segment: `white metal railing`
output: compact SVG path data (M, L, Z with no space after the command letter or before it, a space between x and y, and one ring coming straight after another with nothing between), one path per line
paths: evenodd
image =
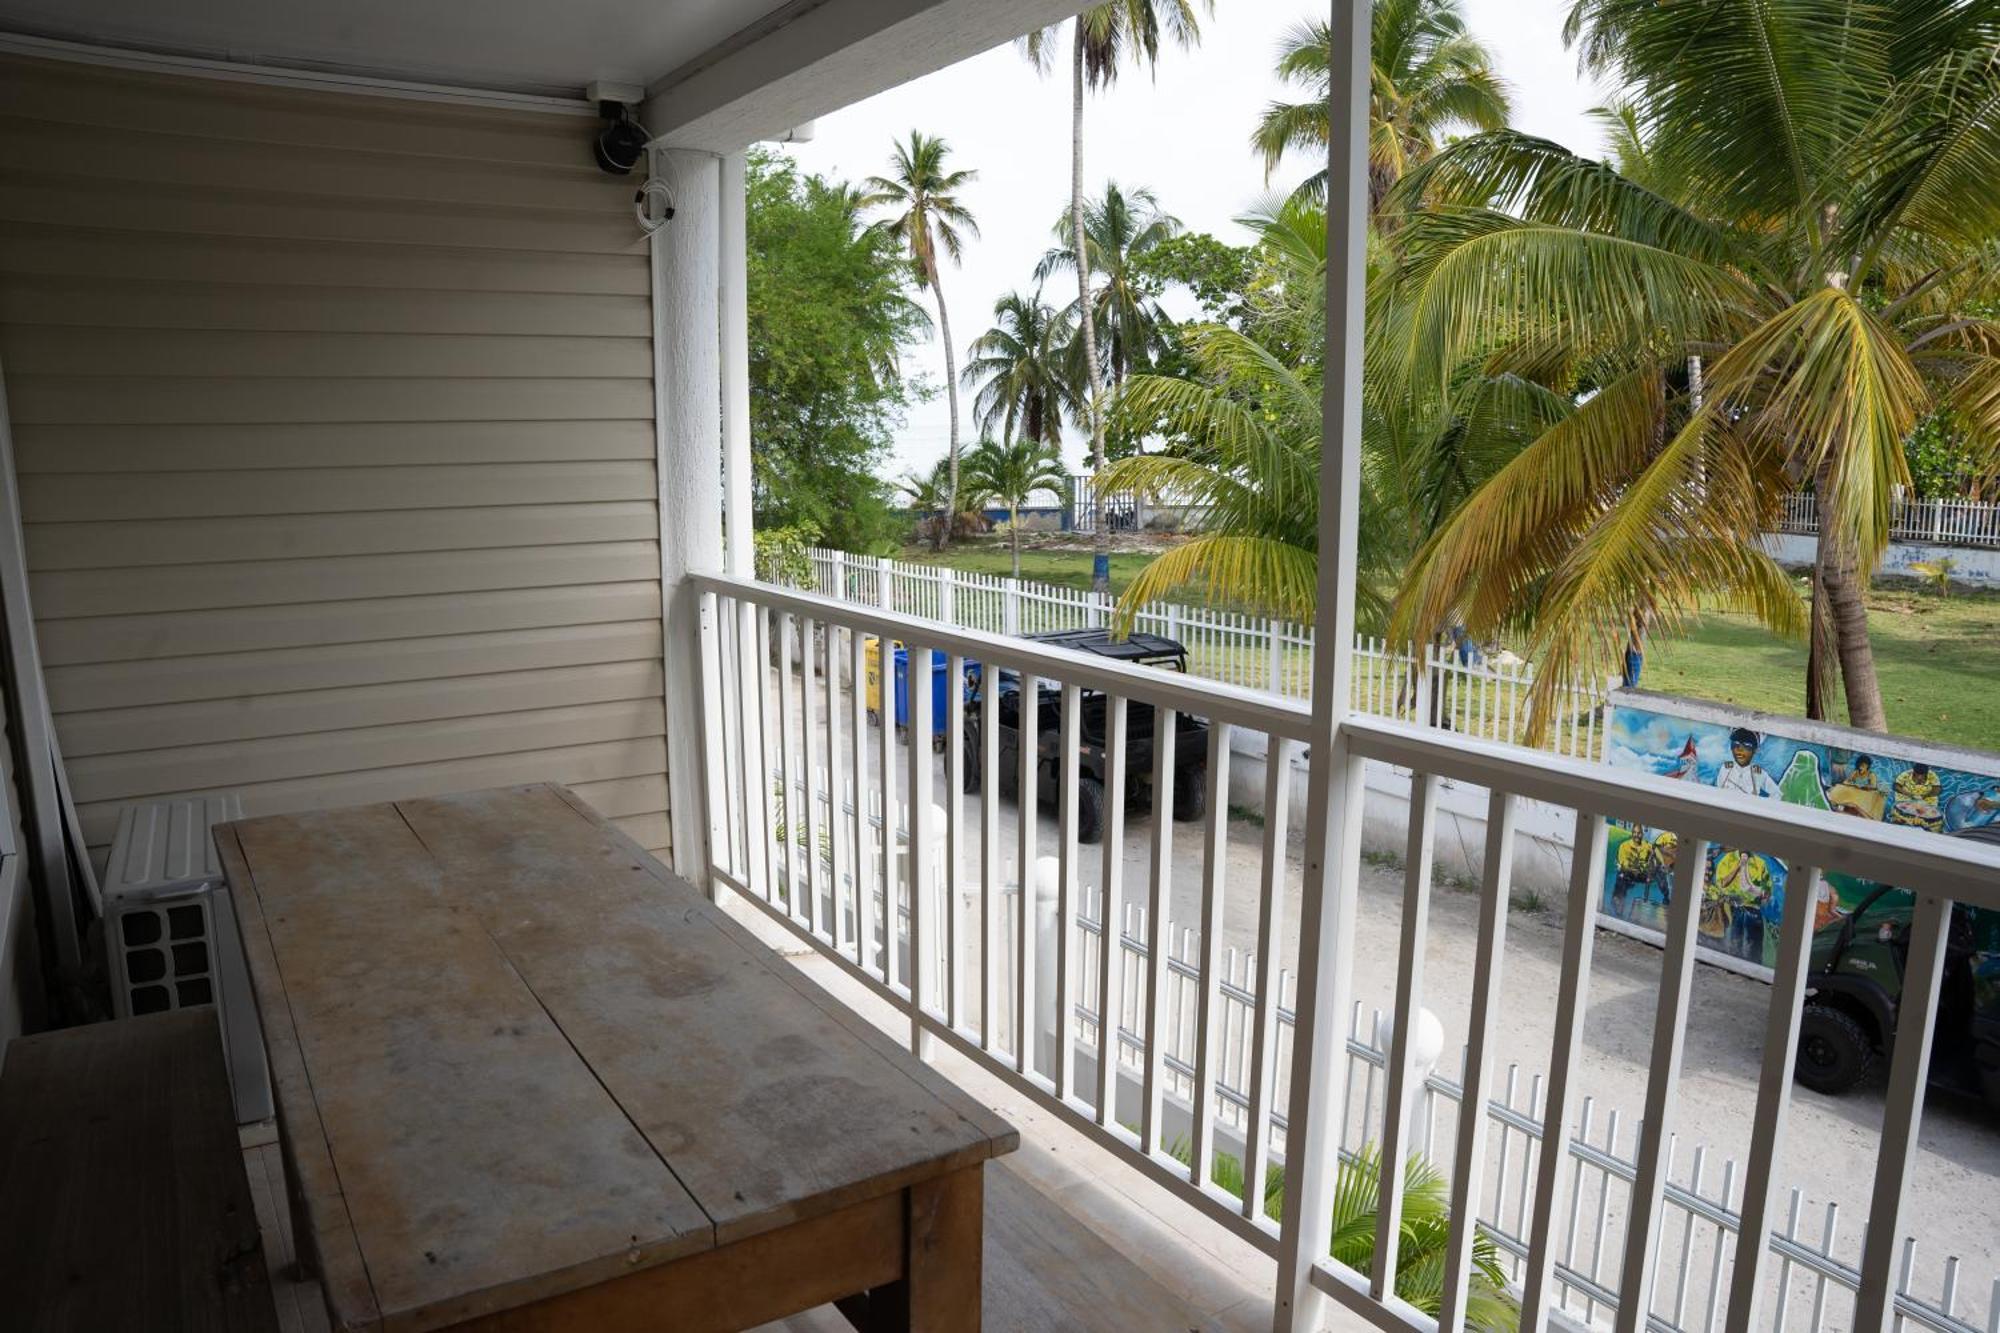
M1291 931L1294 916L1355 911L1358 838L1335 841L1326 877L1305 877L1289 850L1289 782L1312 716L1294 699L1080 655L1014 637L734 578L700 576L708 857L715 886L740 894L907 1015L912 1048L949 1044L1267 1253L1312 1253L1311 1285L1383 1329L1434 1327L1393 1293L1403 1172L1380 1172L1375 1274L1337 1264L1312 1218L1267 1216L1257 1182L1283 1160L1289 1197L1325 1197L1336 1160L1284 1160L1287 1141L1340 1145L1353 1122L1346 1048L1286 1036L1291 1014L1305 1033L1316 1005L1344 1013L1353 932ZM1385 1162L1398 1165L1435 1133L1417 1122L1412 1027L1423 1002L1438 785L1448 780L1491 792L1459 1101L1500 1113L1460 1116L1438 1147L1453 1220L1445 1260L1447 1326L1461 1322L1480 1217L1533 1311L1582 1300L1628 1331L1685 1328L1658 1261L1674 1224L1718 1225L1713 1197L1675 1182L1675 1111L1694 957L1698 868L1708 843L1760 849L1792 866L1748 1149L1735 1178L1734 1240L1721 1240L1708 1286L1731 1330L1772 1327L1779 1287L1810 1263L1809 1246L1775 1231L1783 1195L1772 1174L1786 1118L1818 866L1917 890L1874 1189L1857 1263L1826 1278L1855 1291L1851 1327L1886 1330L1892 1316L1925 1322L1916 1302L1892 1295L1907 1254L1903 1198L1916 1145L1951 902L2000 908L2000 849L1773 802L1732 802L1725 793L1351 711L1332 750L1313 746L1311 764L1340 763L1351 791L1369 759L1413 773L1395 999L1380 1065L1381 1106L1359 1117ZM1502 1099L1498 1031L1516 809L1526 799L1577 812L1578 827L1540 1124L1569 1126L1584 1102L1579 1066L1608 816L1678 831L1682 841L1634 1151L1583 1143L1619 1188L1588 1268L1561 1237L1564 1200L1578 1217L1577 1151L1527 1154L1528 1112ZM866 720L871 638L903 644L923 681L934 649L947 661L940 719L927 688L907 691L907 740ZM1006 892L1045 847L1054 855L1055 920L1126 920L1128 902L1146 905L1143 954L1119 946L1108 931L1055 930L1051 951L1037 946L1033 894ZM1263 733L1264 828L1231 844L1227 806L1232 730ZM1041 706L1003 773L999 671ZM1182 878L1199 888L1195 926L1175 958L1167 911ZM1235 961L1222 940L1232 900L1254 917L1254 948ZM1176 785L1203 791L1199 827L1175 837ZM824 774L828 791L780 814L779 797ZM975 701L954 685L971 662L983 673ZM1143 852L1144 876L1126 867L1128 824ZM1110 996L1129 1019L1096 1024ZM1183 743L1178 718L1206 720ZM1046 790L1054 807L1052 835L1040 814ZM1102 847L1082 842L1101 815Z
M1903 499L1894 504L1890 539L1937 545L2000 548L2000 503L1986 501ZM1817 498L1808 492L1786 495L1779 522L1779 531L1808 535L1818 534Z
M1019 635L1110 624L1115 602L1095 593L1045 583L813 547L814 589L827 596L986 632ZM1416 653L1375 638L1356 641L1351 706L1367 714L1422 722L1484 739L1513 741L1521 737L1535 676L1532 666L1518 660L1491 661L1436 643ZM1134 628L1172 638L1186 646L1189 673L1238 687L1309 698L1314 637L1312 626L1216 608L1159 603L1138 613ZM1603 710L1613 680L1590 687L1571 687L1543 747L1561 755L1597 757Z

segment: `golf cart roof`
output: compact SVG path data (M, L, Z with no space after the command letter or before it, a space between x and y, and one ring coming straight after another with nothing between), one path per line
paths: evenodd
M1185 656L1185 647L1177 641L1160 635L1136 632L1123 639L1114 639L1106 628L1080 628L1046 632L1025 636L1032 641L1054 645L1121 661L1142 661L1165 657L1178 658Z

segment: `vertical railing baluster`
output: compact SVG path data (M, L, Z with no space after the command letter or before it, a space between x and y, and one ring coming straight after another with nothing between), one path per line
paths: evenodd
M820 851L822 829L816 785L819 768L819 737L814 642L816 623L810 616L800 619L801 653L800 673L801 719L804 755L802 781L806 833L804 881L807 900L804 918L808 929L816 939L821 933L821 899L822 879Z
M1005 954L1005 924L1002 917L1004 899L1000 882L1001 832L999 823L1000 745L998 714L999 668L987 662L979 665L981 844L980 912L982 940L981 957L981 1046L992 1053L999 1043L1000 992Z
M1209 725L1207 763L1204 779L1208 786L1201 908L1201 952L1195 1040L1195 1073L1190 1180L1199 1189L1210 1180L1215 1136L1218 1024L1220 1014L1222 939L1226 897L1228 788L1231 725L1212 718Z
M850 945L856 965L866 972L869 941L870 915L865 905L872 897L872 843L868 815L868 758L865 678L867 666L866 635L856 627L849 633L850 673L849 709L852 735L851 827L853 843L853 867L850 886L853 916Z
M1932 894L1918 892L1909 931L1907 954L1893 1040L1881 1138L1860 1267L1861 1279L1853 1326L1860 1333L1872 1333L1887 1328L1893 1308L1888 1282L1901 1235L1902 1210L1910 1168L1916 1152L1942 976L1951 903Z
M757 750L752 774L757 788L753 807L758 821L754 833L758 849L757 862L762 870L761 896L767 903L776 902L778 866L775 857L780 849L773 839L777 827L772 769L771 682L770 613L760 605L753 612L751 671L755 678Z
M922 1058L930 1045L924 1018L935 988L929 942L935 930L931 917L933 827L931 721L933 694L932 650L907 643L907 762L906 819L908 830L905 883L909 900L908 967L910 1050Z
M1578 810L1565 915L1565 931L1547 1092L1543 1115L1543 1135L1528 1248L1528 1269L1523 1284L1524 1333L1542 1333L1546 1326L1555 1257L1552 1242L1556 1188L1561 1166L1570 1157L1567 1130L1574 1079L1582 1057L1589 977L1594 951L1596 914L1608 837L1606 823L1601 815ZM1573 1258L1581 1160L1572 1178L1567 1261Z
M1434 862L1434 836L1438 784L1434 774L1414 771L1411 776L1397 978L1393 1011L1377 1199L1377 1224L1371 1293L1378 1302L1394 1294L1401 1226L1404 1174L1402 1164L1409 1154L1407 1117L1417 1077L1412 1061L1412 1033L1423 1004L1423 978Z
M845 949L846 920L843 908L842 868L847 858L848 827L843 790L845 774L842 759L842 722L839 684L843 663L839 649L842 626L831 620L823 621L825 675L825 712L827 735L826 768L828 789L827 832L829 847L828 887L830 919L825 933L837 953Z
M1055 960L1054 1070L1055 1096L1066 1102L1072 1089L1074 1062L1074 961L1072 945L1078 896L1079 808L1081 800L1080 743L1081 690L1076 684L1065 682L1060 691L1058 790L1059 814L1058 880Z
M964 658L955 652L946 658L946 717L937 723L945 729L945 791L942 803L946 812L944 835L945 875L939 894L943 915L944 974L942 978L944 1011L948 1027L956 1033L963 1022L963 993L959 931L961 914L957 890L963 852L963 802L965 763L964 740Z
M880 905L876 913L881 936L879 971L885 985L893 988L895 975L896 934L899 915L896 892L897 830L895 704L895 663L896 645L885 633L876 639L877 706L879 755L878 774L881 832L879 870ZM885 572L882 584L886 604L890 585ZM872 927L865 948L875 948Z
M1455 1333L1464 1326L1480 1200L1491 1081L1491 1049L1497 1022L1516 819L1516 799L1510 794L1495 790L1490 796L1466 1059L1454 1171L1444 1287L1437 1327L1445 1333Z
M799 823L797 812L798 798L794 774L793 739L797 714L793 681L793 632L795 621L790 612L781 612L778 618L779 648L779 808L782 813L778 842L782 854L786 909L789 916L798 920L803 914L800 899L797 846Z
M1673 1112L1684 1047L1686 1019L1694 962L1695 931L1707 862L1707 841L1682 837L1669 912L1665 955L1654 1024L1645 1109L1635 1177L1629 1199L1626 1237L1621 1262L1620 1299L1615 1326L1619 1333L1643 1333L1651 1310L1652 1278L1665 1182L1665 1154L1673 1132Z
M1123 999L1124 957L1121 935L1125 912L1123 865L1127 700L1117 695L1107 697L1104 752L1105 790L1098 947L1099 1019L1097 1039L1098 1085L1095 1098L1097 1123L1108 1128L1116 1123L1119 1055L1118 1036Z
M1165 1051L1168 966L1168 937L1167 916L1170 909L1173 850L1172 815L1177 714L1174 710L1151 704L1153 737L1152 816L1153 830L1147 924L1147 974L1143 1086L1141 1124L1141 1151L1150 1158L1162 1149L1161 1101Z
M1039 1031L1037 996L1037 851L1040 679L1024 672L1020 674L1017 701L1017 814L1018 880L1015 996L1016 1020L1015 1038L1017 1071L1026 1074L1035 1070Z
M1282 985L1280 963L1288 884L1287 863L1292 742L1274 736L1268 738L1262 870L1251 1043L1252 1059L1244 1168L1244 1216L1263 1220L1264 1183L1271 1157L1270 1137Z
M1748 1333L1758 1322L1757 1311L1769 1248L1770 1217L1777 1189L1772 1170L1782 1149L1798 1042L1798 1030L1813 939L1812 923L1819 890L1819 871L1811 867L1794 867L1786 881L1772 994L1768 1003L1756 1112L1750 1121L1751 1139L1725 1326L1732 1333Z

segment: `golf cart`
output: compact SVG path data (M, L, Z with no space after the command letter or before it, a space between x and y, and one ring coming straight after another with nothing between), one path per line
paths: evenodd
M977 792L982 777L979 692L987 687L989 674L997 694L1000 787L1003 796L1017 796L1022 708L1019 673L1005 669L968 675L968 694L964 718L965 762L964 791ZM1107 699L1101 692L1084 688L1080 697L1078 840L1094 844L1103 838ZM1028 639L1120 661L1186 672L1186 648L1163 636L1138 633L1116 640L1104 629L1076 629L1032 635ZM1206 814L1207 723L1202 719L1176 713L1172 815L1176 821L1195 821ZM1123 765L1130 804L1143 808L1152 802L1151 781L1154 759L1155 709L1135 700L1127 708ZM1044 804L1057 801L1060 759L1061 689L1057 682L1039 681L1033 716L1039 760L1036 791Z
M1866 896L1849 916L1829 922L1814 934L1795 1074L1808 1088L1831 1094L1843 1093L1860 1083L1891 1045L1900 1004L1912 916L1912 896L1905 890L1883 887ZM1953 908L1946 935L1946 950L1929 1074L1929 1083L2000 1105L2000 913L1959 906ZM1961 833L2000 843L2000 826Z

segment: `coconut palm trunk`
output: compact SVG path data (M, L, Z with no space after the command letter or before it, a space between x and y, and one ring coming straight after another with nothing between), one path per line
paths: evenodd
M961 453L957 366L948 313L939 275L934 266L929 279L936 301L939 331L944 347L949 418L948 445L948 485L946 513L935 543L935 549L942 551L949 539L958 513Z
M1884 733L1888 729L1868 630L1866 601L1867 575L1861 568L1852 538L1840 531L1837 523L1823 520L1818 534L1813 584L1814 603L1812 652L1825 652L1822 643L1828 641L1839 666L1839 676L1847 707L1849 726ZM1820 468L1817 490L1823 496L1834 494L1831 463ZM1812 682L1824 705L1823 681ZM1823 506L1831 518L1831 506Z
M1019 502L1017 497L1010 505L1010 531L1012 576L1017 581L1021 578L1019 511Z
M1078 307L1086 377L1083 399L1091 433L1094 521L1093 591L1104 596L1110 592L1110 534L1102 507L1101 484L1106 465L1104 412L1100 397L1100 365L1090 289L1090 273L1084 218L1084 122L1086 73L1083 19L1075 19L1073 66L1071 237L1078 283Z

